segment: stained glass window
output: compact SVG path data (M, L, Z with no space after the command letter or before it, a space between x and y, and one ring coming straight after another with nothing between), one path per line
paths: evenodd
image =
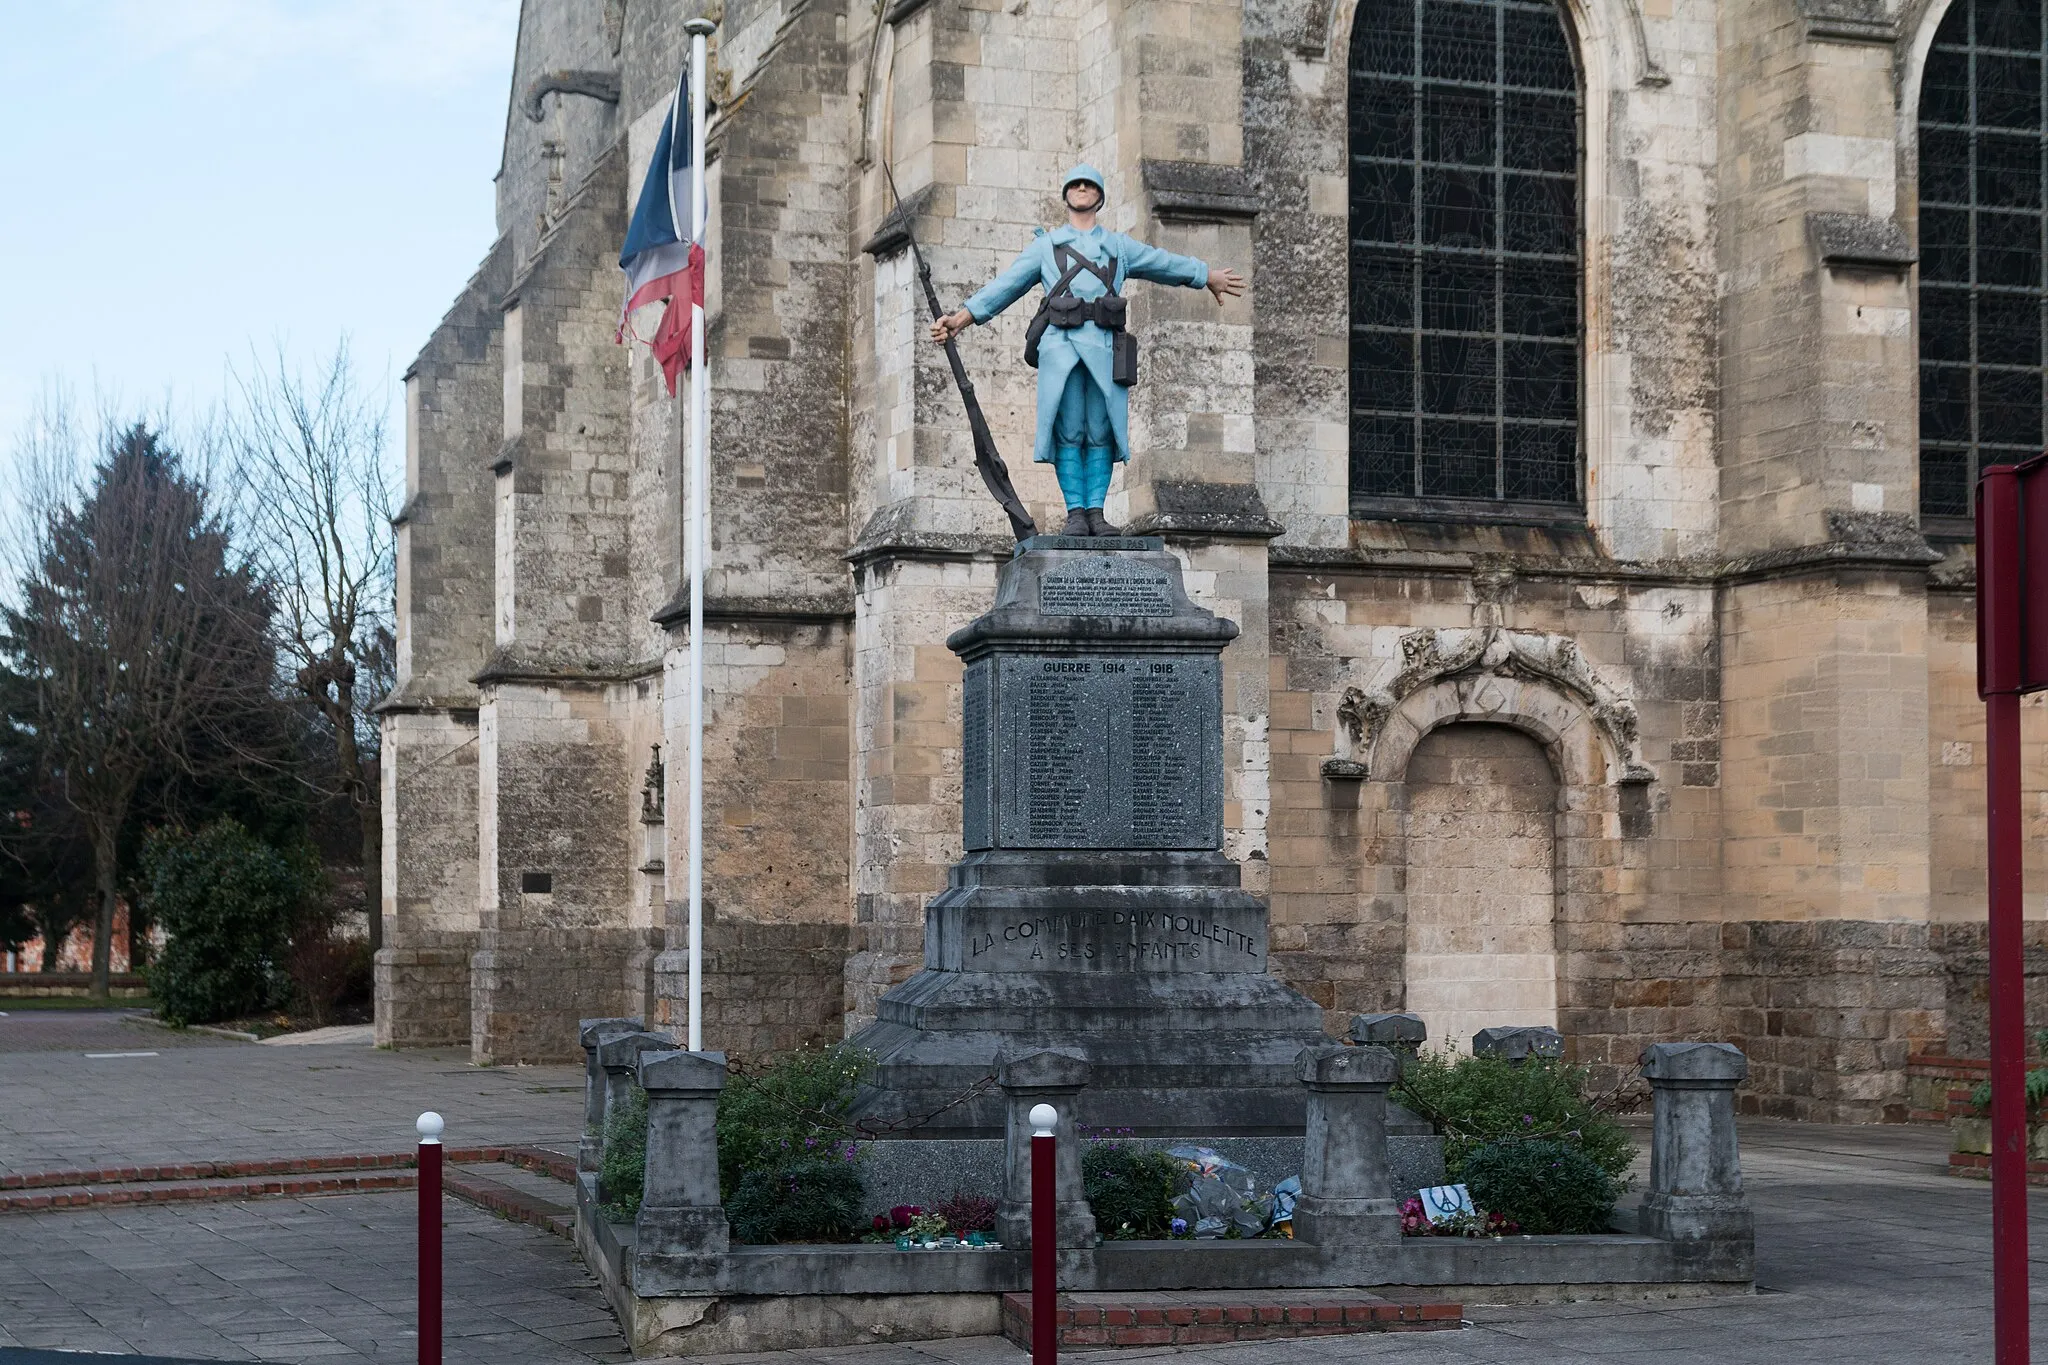
M1579 504L1581 497L1579 425L1580 343L1580 84L1562 19L1551 0L1360 0L1350 58L1351 496L1357 515L1383 513L1388 499L1450 500L1443 512L1498 513L1510 504Z
M1968 517L1976 474L1981 465L2017 461L2041 452L2043 441L2044 175L2044 66L2048 66L2041 0L1955 0L1939 28L1924 71L1919 114L1921 511L1931 517Z

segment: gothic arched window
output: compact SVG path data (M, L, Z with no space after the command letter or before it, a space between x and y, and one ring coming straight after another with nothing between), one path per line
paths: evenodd
M1955 0L1939 27L1924 73L1919 113L1921 511L1929 517L1968 517L1972 510L1972 490L1980 465L2011 462L2040 453L2043 443L2044 169L2048 140L2044 135L2044 29L2041 0Z
M1350 486L1354 515L1400 513L1388 500L1427 499L1447 516L1513 514L1513 504L1576 505L1581 501L1579 422L1580 329L1579 86L1573 52L1552 0L1359 0L1349 63L1350 181Z

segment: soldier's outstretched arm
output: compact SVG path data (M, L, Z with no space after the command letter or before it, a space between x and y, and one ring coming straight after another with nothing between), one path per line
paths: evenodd
M1125 275L1156 283L1209 289L1220 304L1225 296L1241 295L1244 290L1244 279L1237 271L1224 267L1211 267L1198 259L1169 252L1127 238Z
M1165 285L1205 288L1209 282L1210 267L1199 259L1170 252L1127 238L1128 245L1125 249L1124 271L1127 277Z
M1009 307L1042 280L1042 239L1035 239L996 279L968 299L961 309L934 323L932 333L934 341L943 341L972 325L986 322Z

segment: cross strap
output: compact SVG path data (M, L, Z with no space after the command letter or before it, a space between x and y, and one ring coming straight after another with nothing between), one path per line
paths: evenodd
M1046 293L1048 299L1070 293L1072 281L1084 270L1096 276L1110 294L1116 294L1115 281L1117 262L1112 256L1103 265L1097 265L1069 244L1059 243L1054 246L1055 263L1063 272L1053 288Z

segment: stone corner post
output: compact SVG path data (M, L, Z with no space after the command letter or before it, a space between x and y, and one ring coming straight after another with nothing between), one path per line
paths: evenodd
M643 1029L643 1021L636 1017L581 1018L578 1033L586 1064L584 1125L579 1145L577 1168L580 1172L595 1172L599 1168L607 1098L606 1075L598 1059L599 1045L611 1038Z
M1652 1044L1642 1055L1642 1071L1653 1090L1653 1128L1649 1186L1641 1205L1639 1224L1642 1233L1671 1240L1751 1239L1754 1222L1742 1191L1733 1091L1748 1073L1746 1055L1729 1043L1679 1042Z
M1400 1210L1392 1195L1386 1132L1388 1091L1400 1074L1400 1060L1384 1046L1348 1046L1335 1043L1305 1047L1297 1057L1296 1075L1309 1092L1300 1196L1294 1218L1295 1238L1307 1244L1344 1245L1399 1242Z
M604 1134L610 1118L628 1102L637 1082L637 1065L642 1052L674 1050L678 1042L666 1032L637 1030L600 1036L594 1055L603 1076L604 1098L598 1121L595 1161L601 1166L604 1149Z
M1563 1058L1563 1039L1558 1030L1545 1026L1508 1026L1481 1029L1472 1036L1471 1047L1473 1055L1496 1055L1514 1063L1522 1063L1533 1057L1554 1060Z
M1361 1014L1352 1016L1348 1036L1353 1044L1382 1046L1397 1052L1416 1053L1427 1040L1426 1024L1419 1015L1410 1012Z
M1076 1098L1089 1081L1090 1063L1072 1053L1048 1049L998 1058L998 1082L1005 1099L1005 1190L997 1214L997 1236L1006 1247L1025 1248L1030 1245L1032 1171L1030 1109L1040 1103L1051 1103L1059 1112L1056 1149L1056 1176L1058 1245L1063 1249L1092 1249L1096 1239L1096 1223L1083 1192Z
M715 1126L719 1100L727 1074L724 1052L650 1051L638 1057L637 1080L648 1097L648 1125L643 1196L636 1221L636 1256L723 1255L729 1248L729 1226L722 1208Z

